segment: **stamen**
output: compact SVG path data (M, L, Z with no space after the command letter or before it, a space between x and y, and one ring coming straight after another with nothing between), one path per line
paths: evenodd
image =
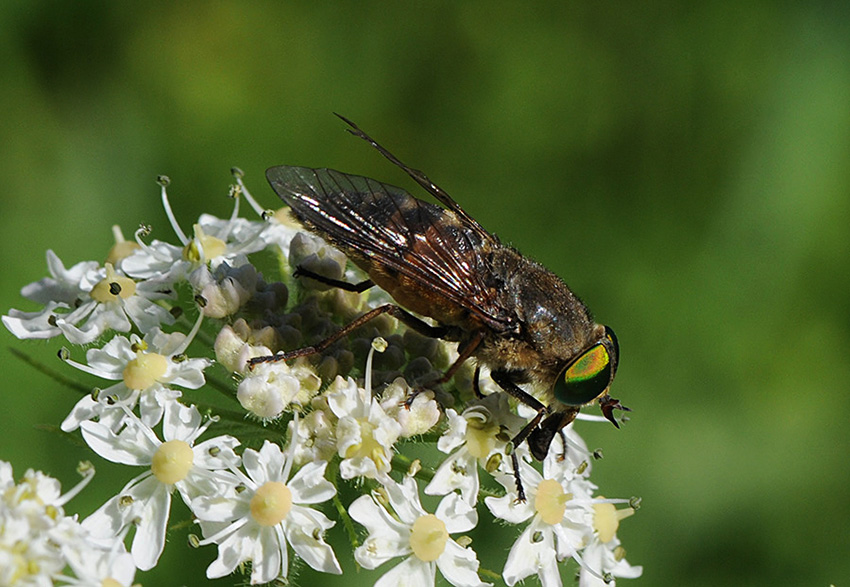
M201 326L204 316L203 312L200 312L198 318L190 331L182 343L172 352L172 356L177 356L185 352L197 334Z
M377 337L372 340L371 347L367 356L365 379L364 386L367 396L372 397L372 391L371 384L372 376L372 365L374 352L377 351L383 353L386 349L388 345L385 339L381 337Z
M240 199L237 192L233 198L234 202L233 210L224 230L219 236L223 241L226 241L231 231L238 216L240 204Z
M572 554L572 558L576 561L581 568L590 574L599 579L607 583L604 576L594 569L587 565L577 551Z
M239 168L234 167L231 171L242 194L252 208L257 214L259 216L263 217L266 211L258 204L242 181L243 173Z
M82 479L71 489L57 499L52 505L59 507L63 506L85 488L93 478L95 473L95 469L89 461L79 463L77 470L82 476Z
M67 349L62 348L67 352L60 352L58 356L61 360L77 369L100 378L111 380L119 380L123 378L116 374L99 370L71 359Z
M160 261L170 261L170 258L163 255L156 249L144 242L143 238L149 236L152 231L152 227L149 225L141 225L136 231L134 235L134 240L140 247L145 252L152 257Z
M166 188L170 181L167 176L159 176L158 181L161 186L161 197L163 206L170 223L178 238L184 246L188 244L189 240L178 224L169 201Z
M290 444L287 457L282 474L284 479L288 480L292 465L295 459L295 450L297 446L298 430L299 423L298 412L294 410L293 414L292 429L290 440Z

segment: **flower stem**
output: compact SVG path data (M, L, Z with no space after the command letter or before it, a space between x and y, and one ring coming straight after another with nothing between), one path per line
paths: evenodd
M341 501L338 494L335 494L333 498L333 502L342 521L347 533L353 549L358 547L360 544L357 534L352 521L345 507Z
M92 392L93 387L67 377L49 367L43 362L35 360L30 356L10 346L9 350L13 355L60 384L85 395Z

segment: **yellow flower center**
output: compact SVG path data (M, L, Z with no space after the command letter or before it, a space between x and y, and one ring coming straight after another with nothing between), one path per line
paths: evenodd
M250 502L250 509L253 519L262 526L275 526L285 519L292 507L292 496L291 491L283 482L269 482L265 483L257 489Z
M110 263L105 263L106 277L95 285L92 289L90 294L92 299L100 303L115 301L120 298L127 299L134 295L136 291L136 283L130 278L118 275Z
M481 459L489 456L496 444L496 435L498 432L498 426L491 424L484 424L478 419L472 418L467 421L466 440L466 446L469 452L473 457Z
M552 479L544 479L539 483L535 499L534 506L536 511L540 516L542 521L548 524L552 525L562 522L566 508L566 503L572 498L572 494L566 493L560 483Z
M185 441L177 440L171 440L161 444L154 455L152 461L151 470L153 474L160 482L170 485L180 481L186 477L193 463L194 455L192 448Z
M163 355L156 353L138 353L136 358L128 362L123 372L123 381L128 388L134 390L144 390L150 387L166 374L168 366L168 359Z
M368 421L360 422L360 442L349 446L345 453L344 458L366 457L374 461L378 470L385 472L389 470L390 464L384 448L374 437L373 433L375 426Z
M118 581L110 577L107 577L101 581L101 587L122 587L122 584Z
M108 254L106 262L114 265L114 264L131 255L135 251L141 248L137 242L133 241L121 241L112 246Z
M635 510L630 508L620 510L616 509L615 505L610 503L593 503L594 513L593 526L601 542L606 543L610 542L616 534L619 525L619 521L633 514Z
M218 238L204 233L200 226L196 224L194 227L195 237L183 248L183 258L193 263L198 263L202 260L207 261L222 255L226 252L226 243Z
M449 536L444 522L438 518L433 514L428 514L419 517L414 523L412 529L410 539L410 545L415 555L423 562L431 562L437 560L444 551Z

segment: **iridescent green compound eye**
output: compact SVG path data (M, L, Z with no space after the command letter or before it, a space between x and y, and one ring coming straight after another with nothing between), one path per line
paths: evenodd
M588 349L574 361L566 367L562 375L556 382L554 389L555 398L561 403L571 406L579 406L589 403L605 392L611 381L613 374L612 358L607 345L601 341Z

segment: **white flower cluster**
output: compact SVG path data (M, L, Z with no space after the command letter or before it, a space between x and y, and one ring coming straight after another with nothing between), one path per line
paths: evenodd
M89 463L81 464L79 471L84 477L75 488L63 495L58 481L39 472L28 470L17 484L13 480L12 466L0 460L0 585L51 586L54 580L65 584L83 587L130 587L137 571L132 556L125 550L121 535L99 540L88 532L75 518L64 514L63 506L91 480L95 471Z
M251 364L250 359L315 344L387 297L378 290L355 294L291 275L295 265L334 279L357 280L341 253L294 224L284 212L264 213L235 172L234 213L226 221L203 214L188 237L173 217L162 177L162 200L180 244L145 240L150 229L140 228L129 242L115 228L116 244L104 262L82 262L67 269L51 250L47 255L50 276L23 288L23 296L43 306L33 313L11 309L2 322L18 338L64 337L71 343L89 345L84 362L77 362L65 348L59 355L67 364L109 382L78 401L61 425L66 432L78 430L89 447L105 460L137 467L142 471L82 523L63 515L57 482L31 471L15 486L8 464L0 467L0 585L50 585L62 579L74 585L130 585L136 572L154 568L166 544L172 496L179 495L201 530L195 546L217 544L218 556L206 571L212 579L249 567L252 585L288 576L292 553L316 571L338 574L343 570L325 536L338 520L344 522L356 564L371 570L394 558L403 559L377 579L376 586L434 586L437 572L456 587L489 585L500 573L481 568L469 534L479 523L479 510L520 528L500 575L508 586L536 574L544 586L561 586L560 562L571 558L579 564L579 585L613 585L616 577L639 577L642 568L628 565L616 534L620 520L634 512L635 501L602 498L589 478L591 453L570 424L558 437L539 471L524 446L513 447L510 441L528 421L504 392L484 385L484 398L465 400L441 390L424 390L419 386L437 378L457 355L453 347L400 328L395 319L382 315L320 353L291 361ZM403 456L404 447L434 441L445 458L429 467ZM281 282L268 282L256 266L279 258ZM519 502L510 453L517 454L527 499ZM237 216L242 198L263 218L251 222ZM421 505L420 482L425 495L442 496L433 513ZM346 508L337 489L361 493ZM454 378L459 388L472 377L463 368ZM229 434L204 435L225 420ZM352 519L366 529L358 538ZM78 577L61 579L68 568Z

